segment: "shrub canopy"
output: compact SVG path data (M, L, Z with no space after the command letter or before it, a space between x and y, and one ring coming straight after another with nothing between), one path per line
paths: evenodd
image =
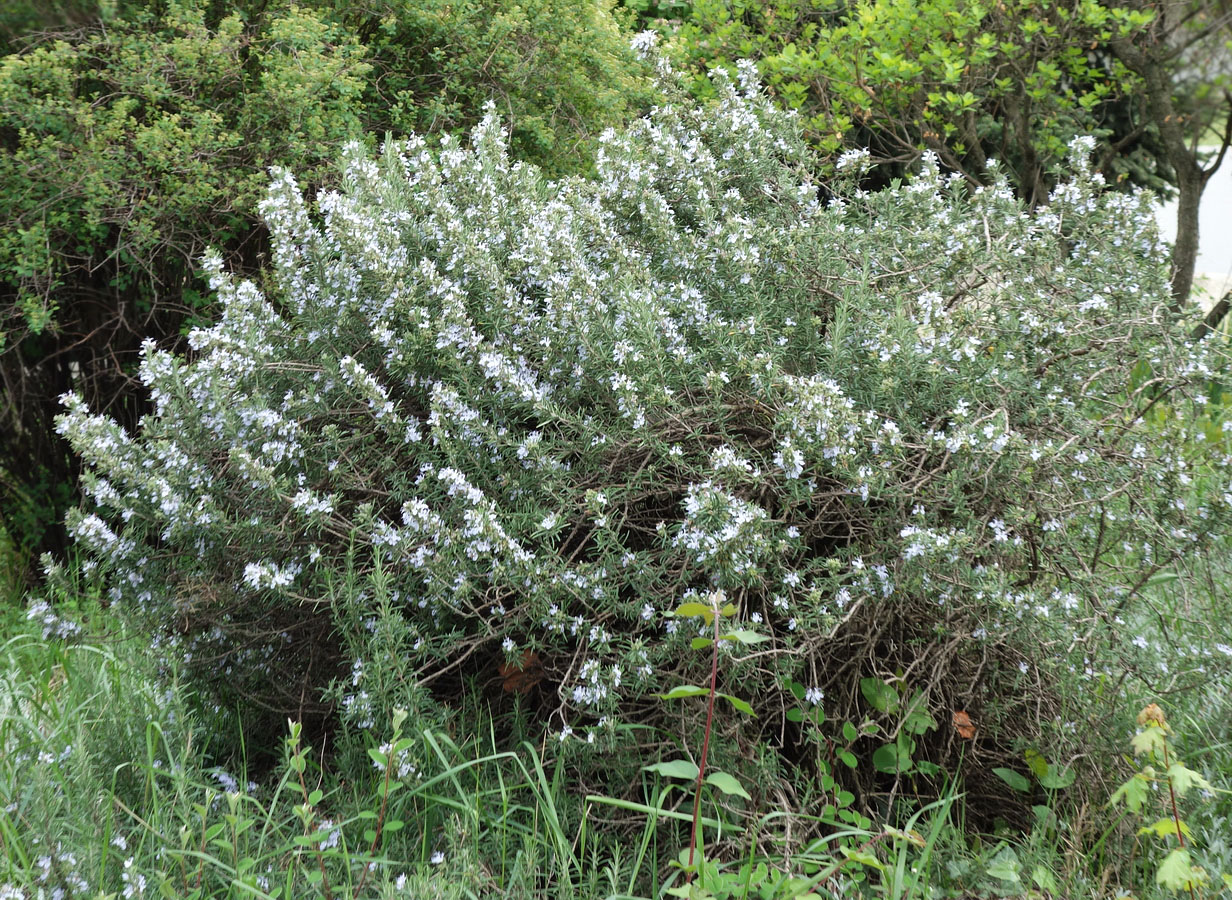
M207 262L223 314L214 326L193 331L187 357L147 347L140 373L156 408L132 434L70 394L59 428L85 460L91 506L69 516L78 545L116 603L148 615L165 649L194 665L199 683L292 711L350 666L338 689L344 719L362 728L384 722L390 708L450 699L450 678L495 676L495 660L539 666L541 713L562 736L609 738L622 720L689 729L694 721L648 695L696 674L689 644L696 631L667 613L720 588L770 641L725 662L723 678L753 700L764 739L780 741L788 675L841 712L859 675L886 677L987 719L988 731L1041 728L1021 683L1084 668L1083 647L1112 640L1147 578L1227 527L1226 437L1206 413L1206 392L1220 362L1214 343L1187 344L1167 313L1166 268L1147 196L1106 192L1077 141L1068 178L1039 211L1027 211L1004 182L974 191L930 162L911 181L874 194L853 186L865 156L849 153L825 203L795 116L767 104L748 69L739 85L716 75L714 104L678 100L601 143L595 180L548 180L535 166L511 161L499 116L490 112L464 146L392 140L375 159L356 144L345 153L342 189L318 197L319 218L287 172L278 172L262 209L273 239L275 271L268 294Z

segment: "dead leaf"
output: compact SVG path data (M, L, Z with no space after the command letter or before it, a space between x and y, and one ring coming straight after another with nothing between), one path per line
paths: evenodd
M973 739L976 733L976 729L970 717L966 711L953 711L952 718L952 724L962 739Z
M502 690L507 693L526 694L544 678L543 664L537 654L528 649L523 651L517 663L513 664L502 662L498 665L498 671L502 679Z

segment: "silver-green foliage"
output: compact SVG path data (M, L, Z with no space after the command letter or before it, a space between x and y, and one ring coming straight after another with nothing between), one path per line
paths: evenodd
M1214 344L1189 345L1167 311L1166 269L1147 196L1106 193L1076 142L1069 176L1041 210L1026 211L1003 181L977 190L927 164L912 181L876 194L813 182L796 119L764 102L748 69L739 85L717 76L718 101L703 107L681 99L602 143L595 179L550 181L532 166L510 162L500 120L491 113L473 133L470 147L391 142L377 160L352 147L344 156L344 188L308 202L288 172L276 173L263 211L274 239L275 278L268 294L208 263L224 312L216 325L193 333L187 359L147 348L141 375L157 408L132 435L68 395L60 429L86 461L93 508L71 515L71 529L116 603L148 613L171 652L208 663L202 673L267 688L305 670L306 642L328 640L353 656L341 694L352 722L382 723L398 691L492 656L541 664L558 728L581 739L618 720L622 704L679 676L693 632L664 613L719 587L771 642L729 671L764 706L785 670L818 685L829 638L904 608L964 641L1002 640L1013 631L1061 650L1132 602L1141 579L1227 527L1226 443L1203 399L1220 364ZM380 591L338 589L379 566ZM404 674L379 691L374 673L396 663ZM849 153L839 168L850 177L864 157Z

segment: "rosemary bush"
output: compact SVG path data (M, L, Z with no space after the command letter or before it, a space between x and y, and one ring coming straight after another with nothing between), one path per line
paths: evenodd
M70 528L111 601L151 623L158 653L174 655L202 689L299 716L331 685L349 734L384 733L394 706L439 716L469 680L505 680L505 694L532 695L541 722L570 747L612 746L628 722L657 726L651 741L694 740L700 723L650 695L697 672L687 648L698 627L665 613L720 588L768 641L721 669L759 716L716 721L719 761L755 740L791 745L786 678L808 687L807 702L856 716L861 675L920 689L934 710L968 709L983 727L976 745L993 754L1015 736L1036 737L1063 713L1056 679L1097 679L1120 622L1152 574L1199 549L1228 523L1227 438L1205 401L1223 361L1215 342L1189 343L1167 308L1167 269L1146 195L1107 193L1077 140L1066 176L1045 207L1029 212L1002 179L975 189L929 162L911 181L874 194L855 187L866 155L846 154L836 183L817 185L797 119L765 101L748 66L736 84L717 74L712 105L677 98L625 131L603 137L594 179L549 180L532 165L511 162L501 121L490 111L465 147L447 140L435 151L418 138L388 143L377 159L353 145L342 155L342 189L307 200L288 171L276 171L263 211L274 242L272 289L230 279L216 256L206 263L223 311L217 324L193 332L186 358L146 347L141 375L157 408L132 435L69 394L59 428L86 461L90 506L70 515ZM943 761L957 741L936 735L928 751Z

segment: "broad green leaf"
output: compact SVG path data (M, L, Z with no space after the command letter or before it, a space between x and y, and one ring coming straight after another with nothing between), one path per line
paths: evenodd
M1153 755L1161 752L1166 743L1166 733L1157 725L1151 724L1135 735L1131 742L1135 756Z
M1042 786L1051 790L1059 790L1070 786L1076 778L1076 772L1071 768L1066 767L1058 769L1054 766L1049 766L1047 773L1039 779Z
M1021 865L1012 847L1004 846L996 853L989 862L985 870L988 875L1003 881L1018 882L1020 877Z
M1204 790L1212 790L1213 786L1202 775L1178 762L1173 762L1169 767L1166 774L1178 796L1182 796L1192 788L1198 788Z
M843 723L842 730L843 737L846 742L850 744L857 740L859 733L858 731L852 723L848 721Z
M756 715L752 707L747 701L721 692L718 696L726 700L739 712L755 717Z
M1109 801L1108 805L1112 806L1123 799L1130 812L1137 813L1143 808L1148 796L1149 780L1140 773L1137 773L1115 791Z
M725 794L739 796L751 802L752 798L738 780L728 773L719 771L711 774L705 778L705 782L716 787Z
M1058 888L1056 880L1053 874L1049 869L1042 865L1036 865L1032 871L1032 880L1039 889L1053 895L1058 894Z
M713 612L710 607L698 602L687 602L682 604L673 612L673 616L680 617L703 617L708 625L713 618Z
M938 727L938 723L928 711L925 696L922 691L917 691L911 699L908 711L903 720L903 726L904 730L918 735L930 730L934 730Z
M769 638L750 630L741 629L726 633L720 637L724 640L735 641L747 645L759 643L769 640Z
M878 771L889 774L898 774L907 772L912 766L911 754L896 743L882 745L872 755L873 765Z
M663 777L691 780L696 779L699 773L697 765L687 760L672 760L644 766L644 770L655 772Z
M884 713L891 713L897 710L899 703L899 695L893 686L876 677L867 677L860 680L860 689L867 702L874 708Z
M785 716L788 720L797 723L803 722L804 716L803 712L798 708L793 707L793 708L787 710Z
M904 718L903 725L904 730L911 733L919 735L931 730L935 730L938 726L936 719L924 710L916 710Z
M1156 883L1173 891L1187 891L1197 887L1207 880L1206 871L1193 865L1188 849L1175 847L1165 858L1157 870L1155 879Z
M1027 749L1024 754L1024 758L1030 769L1037 779L1042 779L1048 775L1049 769L1049 765L1044 756L1034 749Z
M1178 829L1177 822L1174 818L1169 817L1159 819L1155 823L1141 827L1138 831L1139 835L1154 833L1159 838L1169 837L1176 837ZM1191 837L1190 829L1185 822L1180 821L1180 832L1186 837Z
M711 646L713 642L712 639L704 637L694 637L691 642L691 646L693 650L703 649Z
M297 835L293 837L293 842L299 846L315 846L328 838L331 833L331 829L322 829L306 835Z
M667 693L656 695L661 699L675 699L700 696L704 696L709 694L709 688L705 688L691 685L679 685L669 690Z
M392 751L396 753L402 753L411 748L418 741L414 738L402 738L393 744Z
M993 769L992 772L1013 789L1023 793L1028 793L1031 789L1030 781L1024 776L1017 772L1007 768L998 767Z
M886 870L884 864L876 857L867 852L843 846L839 846L839 850L848 860L882 871Z

